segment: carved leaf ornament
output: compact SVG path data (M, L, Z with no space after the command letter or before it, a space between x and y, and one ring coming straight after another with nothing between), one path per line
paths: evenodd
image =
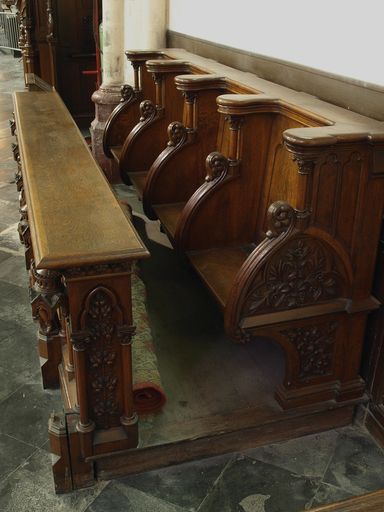
M336 322L331 322L330 324L306 327L294 328L282 331L282 334L288 338L295 346L299 354L300 361L299 378L304 379L311 377L326 375L330 373L332 366L332 362L337 324Z
M283 247L267 265L254 284L251 292L246 300L246 314L252 314L260 310L277 309L287 309L299 307L336 297L340 292L340 285L342 278L335 265L334 259L319 241L306 237L293 240Z
M95 289L88 295L82 317L82 326L83 330L80 334L81 349L86 349L87 355L87 363L89 368L91 400L97 426L107 429L110 425L110 416L119 414L118 405L116 399L116 390L118 383L117 352L115 347L116 327L116 317L120 312L115 295L108 288L100 287Z

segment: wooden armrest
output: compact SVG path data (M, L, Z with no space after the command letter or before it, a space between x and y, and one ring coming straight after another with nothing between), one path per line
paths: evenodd
M188 62L181 60L162 60L147 60L146 65L147 71L153 73L178 73L189 72L190 66Z
M163 58L167 57L163 54L165 53L159 50L128 50L124 52L126 56L132 63L135 62L144 62L150 59Z
M225 89L229 86L224 76L209 74L199 75L201 74L190 74L188 75L179 75L175 77L175 84L177 89L181 91L196 91L214 89Z

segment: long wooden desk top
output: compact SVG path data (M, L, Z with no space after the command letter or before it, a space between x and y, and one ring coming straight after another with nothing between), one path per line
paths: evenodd
M130 259L139 259L150 255L118 202L104 175L93 158L81 134L57 92L14 92L15 117L21 162L23 171L23 181L28 209L28 216L36 267L45 269L70 267L105 263Z

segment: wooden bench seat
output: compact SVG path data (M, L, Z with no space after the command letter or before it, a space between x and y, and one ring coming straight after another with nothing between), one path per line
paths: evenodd
M217 98L218 110L223 119L219 126L219 150L208 155L206 180L185 204L182 211L166 211L157 205L153 208L166 227L176 248L187 255L191 263L223 309L226 332L235 341L245 342L259 335L270 337L282 346L287 358L286 377L276 396L283 407L295 407L302 404L330 399L345 400L363 393L363 385L357 374L358 364L351 355L340 365L347 331L349 347L361 347L367 312L376 308L378 303L371 295L370 286L363 276L373 272L375 245L370 246L370 257L367 251L366 238L360 239L353 226L364 221L365 232L372 230L372 236L377 239L383 205L383 176L380 166L369 170L362 158L371 151L371 144L381 126L373 121L370 134L352 124L338 126L326 117L326 108L323 117L264 94L252 95L224 95ZM303 337L320 352L315 359L302 343ZM349 198L361 195L361 183L370 198L351 203ZM376 160L382 153L382 138L378 134ZM357 371L352 378L352 367Z
M212 149L216 147L220 117L217 112L216 97L226 92L241 92L240 88L234 85L230 87L225 78L219 75L212 74L198 75L180 75L175 78L176 89L181 93L184 99L182 121L176 119L168 126L168 142L149 170L143 194L143 207L149 218L156 219L152 205L158 206L172 202L187 201L192 194L204 180L205 168L201 163Z
M254 245L239 247L229 247L213 249L209 249L205 251L189 252L188 256L191 263L202 279L206 284L222 308L224 308L228 300L232 285L240 269L249 255L254 250Z
M339 368L338 360L346 330L351 331L350 342L353 347L361 346L366 312L378 306L362 276L373 272L375 246L371 245L369 261L362 262L363 243L357 241L353 226L368 216L374 220L370 223L364 220L364 226L376 239L378 235L378 222L383 208L381 172L377 170L373 173L362 162L374 139L375 155L381 155L382 125L324 103L318 100L257 79L252 82L247 74L238 73L238 94L219 96L217 103L219 115L214 124L215 137L207 136L213 152L208 155L206 171L202 155L203 139L188 151L188 143L179 154L172 148L191 133L197 138L199 115L191 116L192 108L185 100L183 123L175 122L169 126L169 145L157 158L149 171L142 194L146 213L152 218L159 218L173 245L188 256L191 263L223 309L226 332L235 341L247 341L258 335L271 337L282 346L287 358L287 371L284 383L276 393L282 407L295 407L307 403L332 399L343 400L362 395L363 385L357 374L352 377L351 368L357 368L356 361L349 360L345 363L349 370ZM308 363L304 348L299 364L295 335L309 333L312 321L314 338L327 339L332 348L324 351L322 363L328 370L317 368L314 362ZM360 183L366 183L373 174L372 185L364 189L372 198L376 207L363 215L360 201L350 222L348 193L357 198ZM184 98L199 82L199 76L175 77L176 87L184 92ZM189 186L183 189L184 161L192 178ZM317 278L312 266L319 267L321 284L313 285ZM303 278L302 291L298 275L310 273ZM177 142L172 139L173 131L177 133ZM162 171L166 177L160 187ZM362 272L355 271L357 261ZM243 94L247 89L257 94ZM231 81L225 76L226 88ZM212 108L212 97L207 111ZM300 257L304 270L300 270ZM177 176L179 168L182 179Z
M121 100L119 104L113 111L107 121L103 135L103 148L105 155L109 158L115 158L118 162L121 152L121 148L126 138L139 119L140 113L139 106L141 101L147 99L151 101L155 101L155 85L151 76L145 71L145 64L148 59L169 59L162 51L131 50L126 52L126 56L133 68L134 72L134 82L133 86L127 84L121 87Z
M120 153L118 163L123 180L130 180L129 175L138 172L142 173L148 171L151 165L164 146L167 127L172 120L182 118L182 98L174 86L174 78L179 74L191 72L191 67L187 62L178 60L147 60L146 65L147 72L152 74L155 85L155 102L148 99L143 100L140 105L140 116L124 142Z
M185 205L185 203L175 203L171 204L167 204L155 205L153 209L159 219L161 219L161 224L171 240L175 239L174 238L179 219L181 215Z

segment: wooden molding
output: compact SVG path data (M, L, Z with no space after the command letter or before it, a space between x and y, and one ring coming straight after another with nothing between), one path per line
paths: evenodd
M337 75L318 70L298 64L261 55L204 40L180 33L167 30L167 46L171 48L181 48L243 71L251 72L262 78L288 87L296 90L305 92L337 105L381 121L384 121L384 87Z

